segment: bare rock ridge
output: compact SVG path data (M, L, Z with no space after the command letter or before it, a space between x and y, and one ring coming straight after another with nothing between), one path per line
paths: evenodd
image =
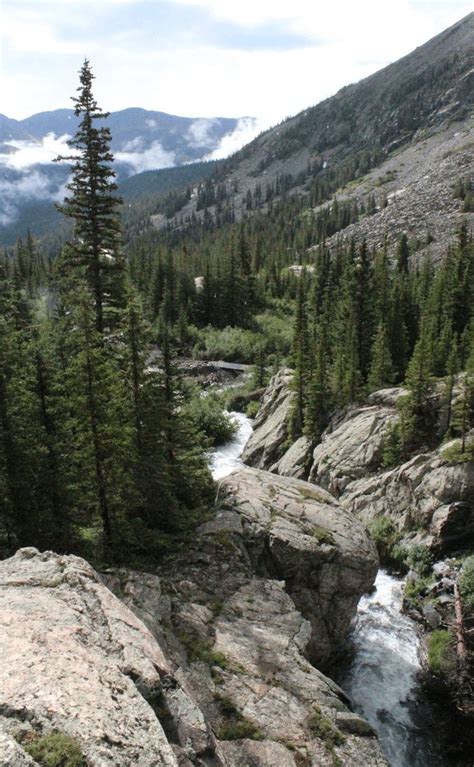
M38 737L56 730L75 738L91 767L161 766L240 767L244 765L294 767L304 764L332 767L335 761L344 767L381 767L387 765L372 731L363 719L351 712L345 694L308 660L337 657L360 594L371 586L377 567L377 555L363 528L326 490L254 469L244 469L221 482L215 516L199 528L191 549L166 561L157 576L112 569L99 577L83 559L24 549L0 564L0 654L0 764L13 766L35 764L22 747L23 738Z
M351 407L334 418L313 451L307 439L302 438L288 448L277 436L285 431L288 412L286 402L292 396L289 386L291 379L290 371L285 370L284 380L280 374L272 379L264 396L265 409L260 411L251 440L251 449L244 452L247 461L281 475L304 478L333 494L340 505L367 524L379 516L390 517L400 532L414 542L422 542L441 551L474 538L474 466L471 462L452 464L446 454L449 444L431 452L419 454L394 469L382 470L382 454L388 428L399 418L395 403L407 392L402 388L384 389L371 394L364 405ZM268 432L268 422L273 423L274 442Z

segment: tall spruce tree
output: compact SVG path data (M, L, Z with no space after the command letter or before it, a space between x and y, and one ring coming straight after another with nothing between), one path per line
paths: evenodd
M97 127L96 123L109 115L100 110L92 92L93 74L89 63L86 59L79 73L80 83L78 90L78 97L74 98L75 114L80 120L76 134L68 143L75 152L70 156L56 159L72 161L72 179L67 188L71 194L58 209L66 216L74 220L74 237L66 252L66 257L79 268L94 296L96 329L101 334L117 326L117 310L123 307L126 299L125 286L125 263L120 247L120 222L118 210L121 200L116 194L115 173L111 166L113 156L110 150L111 133L107 127Z

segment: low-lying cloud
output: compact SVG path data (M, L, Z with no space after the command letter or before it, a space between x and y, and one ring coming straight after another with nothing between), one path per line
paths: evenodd
M66 134L58 137L53 133L48 133L43 139L21 140L10 139L5 142L0 150L0 165L10 169L19 171L24 170L36 165L52 164L58 155L71 155L76 153L66 144L70 136Z
M64 198L69 166L65 164L55 165L54 160L59 156L70 156L77 153L68 146L69 134L57 136L52 132L40 140L9 140L0 145L0 226L7 226L17 219L21 206L32 201L60 201ZM187 143L194 148L202 149L203 159L222 159L237 151L261 132L265 125L253 118L240 118L234 131L223 136L214 152L207 152L213 144L212 132L216 124L215 118L201 118L193 121L187 132ZM122 173L130 176L140 172L176 166L176 153L165 149L157 139L150 146L148 137L139 135L125 143L120 151L115 151L115 159Z
M215 118L200 118L193 121L193 122L188 129L187 133L188 141L191 147L196 148L207 148L211 145L212 147L212 136L211 134L212 128L220 122Z
M6 226L12 223L18 218L19 208L23 203L34 201L44 201L59 202L65 197L65 182L59 183L57 178L52 179L38 168L32 171L24 172L14 178L0 178L0 226Z
M139 136L126 143L122 151L115 152L115 160L120 163L127 164L130 168L130 175L149 170L154 170L176 166L176 157L174 152L165 150L159 141L155 141L148 147L144 149L144 139Z
M268 126L261 121L250 117L239 118L236 129L223 137L215 150L206 156L205 160L212 160L223 159L235 153L258 135Z

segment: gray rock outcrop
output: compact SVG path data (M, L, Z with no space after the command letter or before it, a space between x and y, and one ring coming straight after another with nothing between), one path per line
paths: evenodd
M326 663L337 654L340 644L344 640L360 596L372 587L378 567L377 554L363 527L346 512L328 492L308 483L291 478L283 478L253 469L243 469L232 474L221 483L218 496L218 504L238 515L243 525L246 545L258 573L285 579L288 590L297 606L311 623L313 631L308 650L316 663Z
M193 715L194 730L188 725L187 750L199 764L217 764L239 767L245 764L261 766L333 765L336 754L343 767L376 767L387 764L367 723L349 711L347 698L337 685L309 662L308 656L338 652L360 593L371 586L377 565L375 551L361 526L326 492L295 480L287 480L257 469L242 469L220 483L216 516L199 528L191 549L165 563L157 576L148 576L143 586L141 574L113 570L105 575L108 585L148 625L173 665L173 678L199 709L216 738L211 750L203 750L202 734ZM340 745L335 748L312 730L311 717L314 707L339 734ZM171 712L170 691L164 690L164 697ZM204 755L212 752L217 762L207 762ZM189 702L179 710L190 716Z
M326 429L321 442L314 450L313 461L309 476L310 481L322 486L338 497L342 494L351 481L361 478L377 469L381 463L384 443L389 426L397 420L396 400L407 393L403 388L380 390L369 398L367 406L353 408Z
M345 507L367 523L381 515L390 517L401 532L417 531L418 537L426 543L444 549L460 543L465 545L470 539L474 540L474 462L453 463L443 454L452 445L448 444L431 453L418 455L400 466L380 474L363 478L350 484L341 500Z
M375 552L361 525L350 518L330 494L304 482L246 468L225 479L220 485L216 515L199 528L191 545L162 564L158 575L111 570L99 577L83 559L24 549L0 564L0 763L13 766L35 764L21 746L22 739L58 731L76 739L90 767L212 767L333 765L336 758L342 767L387 767L376 740L365 721L351 712L344 692L310 662L309 657L325 661L337 655L360 594L371 586L377 565ZM313 722L325 722L321 730Z
M159 765L177 767L178 762L150 703L161 686L161 679L169 673L169 665L156 641L144 624L106 588L89 564L78 557L41 553L34 549L21 549L15 556L0 563L0 611L2 627L0 633L0 732L1 764L28 764L28 756L13 742L13 736L26 730L40 733L58 730L77 740L89 763L103 767L118 767Z
M287 447L288 435L288 424L293 394L290 388L290 384L293 376L293 371L284 367L271 380L264 393L261 406L254 423L254 430L246 445L242 454L242 461L248 465L261 469L268 469L283 456Z

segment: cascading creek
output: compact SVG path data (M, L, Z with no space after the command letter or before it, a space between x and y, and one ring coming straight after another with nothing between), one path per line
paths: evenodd
M229 442L210 452L209 457L209 465L214 479L219 480L243 465L240 457L244 447L252 431L252 423L250 419L242 413L232 411L227 414L238 423L238 428L233 439Z
M349 666L337 681L353 702L354 709L368 721L376 732L391 767L445 767L445 763L438 753L436 738L432 735L436 728L433 712L429 704L423 701L420 679L421 672L420 641L417 625L401 612L402 602L403 582L383 571L379 571L373 593L361 598L353 625L352 636L354 655ZM219 480L243 465L240 456L252 430L252 421L242 413L230 412L231 416L238 422L238 431L230 442L209 453L209 462L214 479Z
M420 684L421 665L420 658L420 640L416 624L401 612L403 595L403 582L381 570L377 576L374 592L361 598L353 625L352 638L355 656L345 674L338 682L352 700L354 707L372 726L377 733L382 747L392 767L442 767L445 763L439 755L435 735L436 728L431 706L423 700Z

